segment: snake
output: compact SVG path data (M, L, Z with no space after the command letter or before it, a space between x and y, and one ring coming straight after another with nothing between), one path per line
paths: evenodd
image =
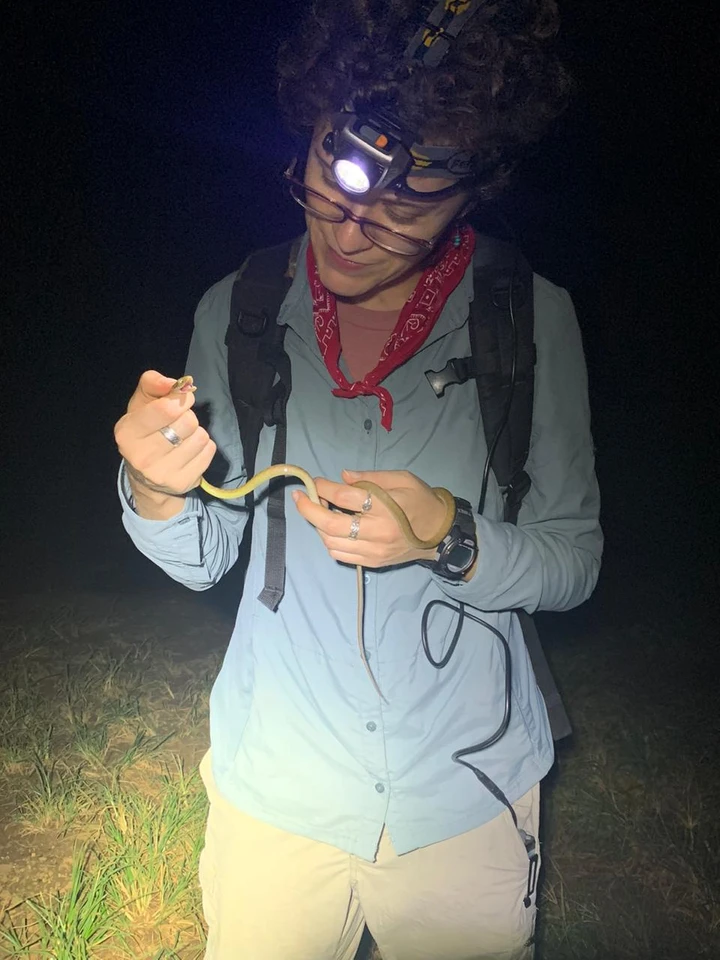
M438 545L446 536L455 521L456 504L453 495L445 487L431 487L433 494L444 504L446 511L441 528L430 539L421 539L416 535L406 514L395 500L382 488L373 482L361 479L349 485L365 491L384 505L397 522L408 544L417 549L429 549ZM239 487L232 489L220 488L210 483L202 476L199 482L200 488L209 495L220 500L229 500L243 497L277 477L294 477L303 484L310 500L317 505L321 504L314 479L301 467L286 463L280 463L261 470ZM357 603L357 641L359 654L368 676L381 699L388 703L368 662L363 630L364 612L363 566L356 565ZM185 375L174 383L169 393L195 391L192 375Z

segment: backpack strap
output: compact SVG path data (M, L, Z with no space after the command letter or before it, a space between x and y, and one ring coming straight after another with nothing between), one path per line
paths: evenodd
M534 393L534 370L535 366L533 272L527 261L515 246L487 237L477 236L474 276L474 294L469 321L472 360L487 443L490 452L497 433L501 431L492 455L491 465L504 496L504 521L516 525L521 504L532 483L525 468L530 446ZM537 683L545 702L553 738L555 742L569 735L573 730L543 649L533 618L525 610L516 610ZM512 378L513 356L513 330L509 317L511 284L516 343L516 369L511 405L503 426Z
M231 296L231 314L225 340L228 353L228 374L230 391L238 420L247 478L253 477L260 432L263 425L276 427L272 464L285 463L287 430L286 407L292 385L290 361L283 346L286 327L276 323L280 308L292 282L291 272L299 245L298 240L254 253L235 278ZM268 527L266 557L265 586L258 599L271 610L276 609L284 593L286 546L284 478L277 478L270 482L268 492ZM246 505L253 517L254 497L252 493L246 497Z
M530 479L525 469L530 446L533 404L535 364L533 274L527 261L516 247L483 235L477 237L474 273L474 296L471 306L469 329L472 355L468 373L475 378L488 450L492 452L491 466L504 497L504 521L516 524L522 500L530 488ZM515 380L507 422L503 425L512 379L513 353L513 328L508 321L511 283L513 313L515 318L516 362ZM499 432L499 437L493 451L493 445Z
M426 371L426 375L439 398L449 385L475 379L488 452L492 454L491 466L504 497L504 521L516 524L521 504L532 483L525 467L529 452L532 424L535 366L533 271L516 246L482 235L476 235L473 282L474 294L469 317L469 336L472 353L471 357L453 358L440 372ZM538 686L544 698L554 741L559 740L573 732L532 618L522 610L516 610ZM510 409L506 410L512 380L513 352L513 331L509 316L511 282L513 314L515 318L516 356L515 381ZM485 483L477 512L484 512Z
M504 521L516 523L522 499L530 488L530 479L524 468L529 451L532 420L535 364L533 278L531 267L516 247L487 236L476 235L473 279L474 293L470 308L469 335L472 354L468 357L451 359L441 371L425 371L426 376L438 397L442 397L447 386L464 383L471 378L475 379L488 451L492 454L491 466L504 496ZM507 321L511 278L513 283L512 301L517 343L515 381L509 413L506 409L512 381L513 347L513 328ZM484 510L484 485L478 513Z

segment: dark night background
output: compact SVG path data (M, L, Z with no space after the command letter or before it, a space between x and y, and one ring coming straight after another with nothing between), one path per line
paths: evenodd
M280 176L292 148L275 108L270 48L277 33L291 31L298 4L128 3L31 4L4 14L5 99L11 133L4 148L3 337L2 584L7 596L30 591L179 589L135 551L122 530L114 486L118 459L111 432L143 370L152 366L172 376L182 373L195 304L208 286L238 266L251 248L280 241L302 227L300 213L282 191ZM557 619L558 631L571 634L575 617L622 617L629 608L650 622L709 611L716 602L717 498L712 481L717 442L713 355L717 310L710 293L716 259L709 138L717 112L712 101L710 26L682 4L579 0L564 3L564 52L582 86L577 102L524 171L521 181L503 205L537 271L572 291L586 343L607 548L601 583L593 600L581 610Z

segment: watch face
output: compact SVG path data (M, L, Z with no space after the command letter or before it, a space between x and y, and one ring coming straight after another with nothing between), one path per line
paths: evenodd
M450 572L457 573L464 573L471 567L475 557L475 546L473 541L460 541L451 548L444 559L444 564Z

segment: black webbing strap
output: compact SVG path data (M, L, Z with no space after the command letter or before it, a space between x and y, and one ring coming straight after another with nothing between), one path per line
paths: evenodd
M492 468L504 497L504 521L516 524L523 499L530 489L531 481L525 467L530 445L534 391L534 369L535 365L533 273L525 258L511 245L479 235L476 245L474 280L474 297L471 307L470 337L473 354L471 374L475 376L488 447L503 421L511 382L513 347L513 330L508 318L511 283L516 342L516 375L509 415L493 455ZM545 702L553 738L556 742L569 735L572 729L533 620L524 610L516 610L536 680Z
M286 327L275 322L291 283L287 268L296 245L287 243L252 255L234 282L231 298L231 318L226 337L229 385L237 416L242 442L246 477L254 475L259 436L263 425L276 426L272 464L285 462L287 433L286 406L291 387L291 367L283 346ZM271 610L276 609L284 593L286 542L283 477L270 482L268 493L268 531L265 586L258 599ZM254 495L250 493L245 501L249 510L254 513Z
M471 306L470 334L472 354L470 375L475 377L488 449L500 430L491 465L504 497L504 521L516 523L522 500L530 488L530 479L525 470L530 444L534 391L534 369L535 363L533 273L528 263L515 246L489 237L478 236L476 241L473 300ZM513 342L515 338L517 363L510 410L503 428L512 381ZM508 319L511 284L515 332Z
M287 478L274 478L269 485L267 516L267 530L265 584L258 598L269 610L276 610L284 594L286 559L286 527L284 490ZM272 458L272 465L286 462L287 430L287 402L292 385L290 361L281 344L272 344L273 358L279 377L271 392L268 408L265 413L265 423L269 426L276 425L276 430Z
M516 611L537 683L545 702L553 740L558 741L572 734L572 727L540 640L533 618L525 610Z

